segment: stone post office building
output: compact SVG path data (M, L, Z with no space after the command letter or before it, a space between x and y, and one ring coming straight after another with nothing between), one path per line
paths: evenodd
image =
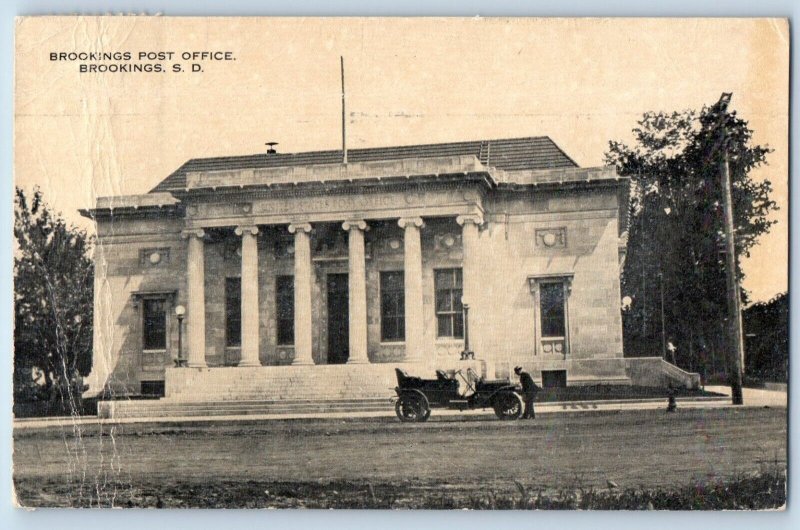
M473 364L487 377L503 377L520 364L546 385L631 381L622 350L620 270L625 253L629 183L611 168L581 168L547 137L524 138L349 150L344 161L342 150L191 159L145 195L99 198L95 208L81 212L97 221L93 370L88 395L165 394L168 401L389 396L395 366L419 376ZM461 360L466 334L475 360ZM185 308L181 334L175 310Z

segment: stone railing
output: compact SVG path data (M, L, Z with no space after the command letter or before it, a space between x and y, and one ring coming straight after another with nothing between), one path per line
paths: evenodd
M554 184L583 182L611 181L620 179L614 167L593 167L589 168L559 168L532 170L518 170L508 171L495 168L490 169L492 176L499 184L518 185L531 185Z
M642 386L665 387L671 386L692 389L700 388L700 374L685 371L678 367L667 362L659 357L625 358L627 372L632 384Z

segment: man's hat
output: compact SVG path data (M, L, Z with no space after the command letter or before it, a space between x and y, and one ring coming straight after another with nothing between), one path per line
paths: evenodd
M514 369L514 373L517 374L518 374L522 371L522 367L520 366L516 366Z

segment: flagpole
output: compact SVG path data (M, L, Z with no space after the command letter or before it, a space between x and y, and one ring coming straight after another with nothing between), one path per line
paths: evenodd
M342 142L343 164L348 164L346 141L346 111L345 90L344 69L343 56L340 56L341 76L341 90L342 112Z

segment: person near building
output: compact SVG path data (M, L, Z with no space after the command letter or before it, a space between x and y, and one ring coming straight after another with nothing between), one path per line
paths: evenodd
M523 412L522 419L535 419L534 401L539 389L529 373L523 370L521 366L516 366L513 372L519 377L522 388L523 399L525 407Z

